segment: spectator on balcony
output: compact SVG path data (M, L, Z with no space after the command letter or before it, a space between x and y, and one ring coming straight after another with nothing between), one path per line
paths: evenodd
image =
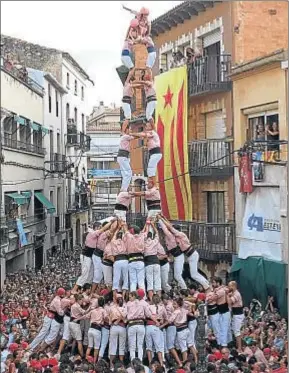
M272 125L267 125L266 127L267 139L269 142L268 147L268 151L279 151L279 144L277 143L279 140L279 131L278 124L277 122L273 122ZM273 143L276 142L276 144Z
M256 128L256 140L259 141L265 141L265 131L264 124L260 123L262 124L258 124L258 126Z

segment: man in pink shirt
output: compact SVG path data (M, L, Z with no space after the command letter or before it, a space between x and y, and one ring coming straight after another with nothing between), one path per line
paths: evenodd
M129 265L128 264L129 271L130 287L130 291L136 291L137 288L143 289L145 292L145 281L144 258L144 245L145 233L141 232L139 227L135 226L128 230L127 225L124 225L123 228L125 233L123 237L124 244L126 245L128 255Z
M130 204L132 200L132 194L129 192L125 191L121 191L118 195L116 199L116 203L114 213L115 216L124 222L126 222L126 214L128 210Z
M120 140L119 149L117 159L117 161L120 167L122 178L121 192L126 192L128 189L131 180L132 174L132 172L130 164L130 141L134 139L134 137L129 135L129 127L124 124L126 123L122 123L122 134Z
M139 197L144 196L146 200L146 203L148 211L148 218L154 218L159 214L161 213L161 206L160 193L158 188L156 187L151 179L149 179L147 184L146 191L136 192L134 192L131 194L135 197Z

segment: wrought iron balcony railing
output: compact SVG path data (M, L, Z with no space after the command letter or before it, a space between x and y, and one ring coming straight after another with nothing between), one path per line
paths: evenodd
M232 85L229 76L230 71L231 67L231 55L227 54L222 54L218 55L210 56L205 56L197 58L192 64L188 65L188 77L189 95L192 96L201 95L206 93L213 92L225 91L230 90Z
M66 159L65 155L64 155L57 153L53 153L50 157L51 161L50 162L50 171L52 172L65 173L68 168L68 162Z
M41 212L39 212L32 216L19 216L19 217L21 220L24 228L25 227L33 225L38 225L43 222L45 223L46 215L45 211ZM6 224L8 228L8 230L15 230L17 229L17 225L16 218L6 217Z
M187 234L193 247L198 250L199 254L202 259L213 260L232 260L232 255L236 254L235 235L235 223L216 223L194 222L174 221L173 223L180 225L183 232Z
M233 176L233 166L234 162L233 157L233 141L225 139L217 140L207 140L202 140L192 141L189 145L189 155L190 175L193 177L200 177L204 178L213 177L213 178Z
M24 151L32 153L35 153L39 155L43 155L43 157L46 153L45 148L43 148L37 145L29 143L18 141L17 140L13 138L12 134L8 133L4 133L3 139L2 141L2 145L8 148L20 150L18 151Z
M68 125L67 128L67 146L73 146L81 149L84 151L89 151L90 149L91 137L82 132L77 131L77 129L76 125Z

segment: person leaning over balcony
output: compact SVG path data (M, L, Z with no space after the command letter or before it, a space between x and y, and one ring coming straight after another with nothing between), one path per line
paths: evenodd
M146 124L145 132L136 133L129 133L136 138L147 138L147 145L149 152L149 159L147 169L147 174L150 181L155 185L156 181L155 179L157 170L157 166L159 162L162 158L162 155L160 145L160 139L158 134L155 129L155 125L153 119Z
M129 135L129 127L124 122L122 126L122 134L120 138L119 150L118 151L117 161L120 167L122 178L121 192L127 192L132 176L132 172L130 164L130 141L134 139L134 137Z

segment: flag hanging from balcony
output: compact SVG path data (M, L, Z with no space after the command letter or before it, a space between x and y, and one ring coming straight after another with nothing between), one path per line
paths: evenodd
M175 220L192 220L192 201L189 172L188 154L187 125L187 67L183 66L171 70L156 77L156 91L157 95L156 120L157 131L160 137L163 156L162 160L158 163L158 178L162 209L163 214L170 219Z

